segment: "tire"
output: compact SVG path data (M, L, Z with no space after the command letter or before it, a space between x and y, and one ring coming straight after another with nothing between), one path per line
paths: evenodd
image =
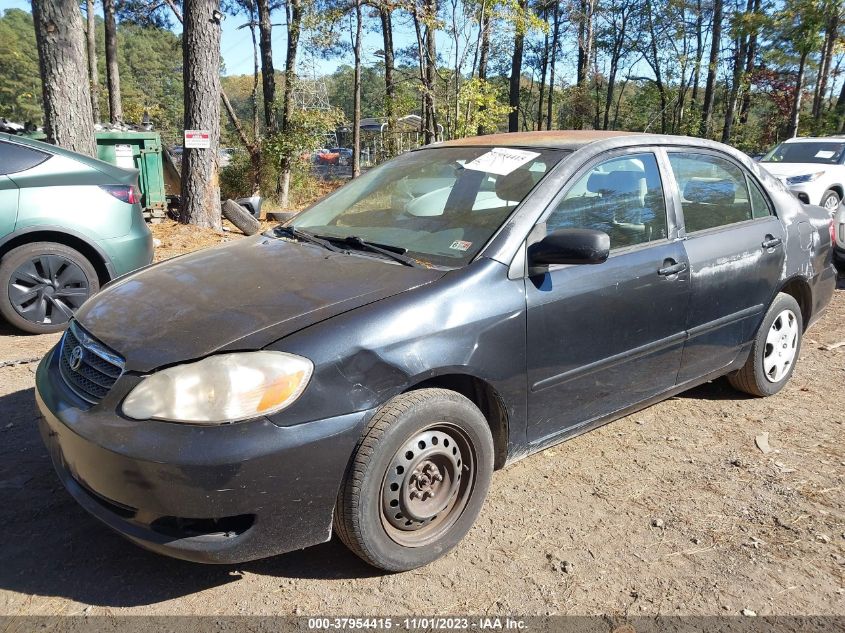
M6 254L0 262L0 314L15 327L29 333L40 334L56 332L63 330L74 312L91 296L99 291L99 279L92 263L76 250L62 244L49 242L36 242L17 247Z
M742 368L728 377L729 382L735 389L755 396L762 397L773 395L781 390L790 379L799 356L803 330L803 320L799 305L793 297L784 293L779 293L773 301L756 334L749 357Z
M832 190L826 190L819 204L831 213L831 214L835 212L839 205L841 200L836 191Z
M224 217L247 236L256 234L260 229L260 222L246 209L238 204L234 200L228 199L222 203L222 213Z
M453 391L428 388L401 394L387 403L373 416L357 445L337 500L334 521L335 531L348 548L370 565L391 572L410 570L430 563L453 549L466 534L478 516L488 489L493 469L493 441L487 421L477 407L465 397Z

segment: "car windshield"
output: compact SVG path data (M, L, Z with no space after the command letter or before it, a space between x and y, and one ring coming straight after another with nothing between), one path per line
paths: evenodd
M762 162L787 163L803 163L840 164L845 148L845 142L794 142L780 144L762 158Z
M565 150L476 147L447 147L426 149L410 152L369 171L297 216L291 223L295 228L321 237L342 239L354 236L375 244L405 251L413 258L439 266L457 267L467 264L493 235L527 194L569 151Z

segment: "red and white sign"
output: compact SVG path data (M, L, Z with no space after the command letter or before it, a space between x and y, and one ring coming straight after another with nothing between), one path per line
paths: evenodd
M184 148L201 149L206 149L210 148L210 132L207 130L184 130Z

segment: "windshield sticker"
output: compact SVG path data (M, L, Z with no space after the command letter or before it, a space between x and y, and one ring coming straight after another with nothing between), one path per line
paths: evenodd
M829 159L833 157L836 153L835 151L823 150L819 150L815 155L816 158Z
M461 251L467 251L471 247L472 243L468 241L456 240L450 245L450 249Z
M490 151L476 158L463 166L466 169L478 171L504 176L509 174L528 162L540 156L541 153L509 148L495 148Z

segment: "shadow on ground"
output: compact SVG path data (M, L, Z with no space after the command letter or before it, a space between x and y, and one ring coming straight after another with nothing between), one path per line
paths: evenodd
M0 589L44 596L59 596L97 606L126 607L154 604L239 580L243 572L286 578L340 579L372 576L379 573L363 563L336 540L302 551L236 566L212 566L185 562L146 552L111 531L81 509L65 491L54 472L38 433L33 388L0 397L0 538L3 544L0 550Z

